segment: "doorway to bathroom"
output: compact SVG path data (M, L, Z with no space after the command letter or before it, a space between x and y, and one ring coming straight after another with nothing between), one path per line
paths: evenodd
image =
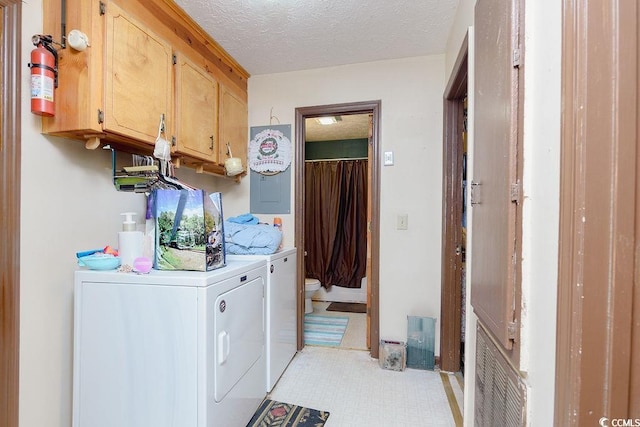
M308 270L316 268L305 262L305 252L309 255L309 222L315 220L315 208L308 203L308 192L317 193L321 187L309 188L317 177L315 171L323 169L344 169L348 180L362 182L361 189L365 194L357 204L361 205L361 225L348 230L341 227L337 236L337 247L344 246L340 240L352 246L357 243L363 251L364 261L356 261L352 266L357 271L349 278L343 274L342 279L328 278L329 283L324 283L317 299L330 299L348 303L359 302L366 305L364 336L365 347L370 350L372 357L378 357L379 319L378 279L379 273L379 128L380 101L353 103L297 108L295 126L296 130L295 197L295 242L300 254L298 258L298 350L304 346L305 296L305 280ZM365 131L361 138L353 138L348 134L327 134L328 129L337 129L342 127L320 124L325 119L334 123L351 124L354 128L365 126ZM354 250L349 253L336 253L333 261L339 263L356 256ZM358 198L347 190L346 199L350 204ZM327 312L327 314L342 317L353 316L349 313ZM318 233L326 224L317 224L315 229ZM325 310L328 303L318 306L318 310ZM314 276L319 276L317 267Z

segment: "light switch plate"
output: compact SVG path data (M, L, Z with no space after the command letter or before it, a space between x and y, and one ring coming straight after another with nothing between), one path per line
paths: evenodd
M394 153L391 151L387 151L385 152L384 153L384 165L387 166L394 165Z

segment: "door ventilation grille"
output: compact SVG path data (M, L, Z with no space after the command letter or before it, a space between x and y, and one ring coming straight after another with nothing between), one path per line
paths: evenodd
M476 362L475 409L475 426L482 427L513 427L525 425L526 402L526 388L519 374L508 362L482 327L478 325L477 331Z

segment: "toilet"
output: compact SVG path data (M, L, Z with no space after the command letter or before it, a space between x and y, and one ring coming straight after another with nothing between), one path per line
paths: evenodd
M320 281L318 279L310 278L305 278L305 314L314 312L313 311L312 301L311 298L315 292L319 290L321 285Z

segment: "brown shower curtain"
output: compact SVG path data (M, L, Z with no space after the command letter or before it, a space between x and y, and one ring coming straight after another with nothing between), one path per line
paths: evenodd
M367 160L340 160L311 162L305 163L305 249L308 254L305 258L306 277L319 279L323 286L328 289L333 285L351 288L360 288L362 279L366 273L366 241L367 201Z

